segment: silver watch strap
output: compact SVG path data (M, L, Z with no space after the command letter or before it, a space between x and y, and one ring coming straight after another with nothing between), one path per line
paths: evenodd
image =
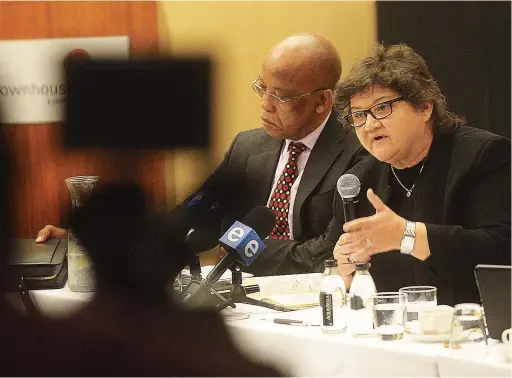
M413 250L415 241L416 231L416 226L415 222L410 221L406 220L406 225L403 237L402 238L400 248L400 252L403 254L411 254Z

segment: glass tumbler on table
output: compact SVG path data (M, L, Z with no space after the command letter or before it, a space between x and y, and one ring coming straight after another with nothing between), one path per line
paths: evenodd
M399 340L403 338L405 327L405 317L406 303L405 294L397 292L381 292L383 293L378 293L373 296L373 318L375 330L381 340Z
M71 291L82 292L94 291L96 287L96 281L95 274L92 262L86 250L72 228L68 229L68 286ZM75 176L64 179L70 194L73 209L82 207L88 199L97 185L99 180L99 176Z
M423 309L435 307L437 304L437 288L433 286L407 286L399 289L399 292L405 294L406 298L406 322L405 326L408 331L416 331L419 329L418 322L418 313Z
M449 344L451 349L461 349L461 344L471 342L480 342L484 341L487 345L487 334L484 320L484 316L480 305L475 303L464 303L455 305L450 335Z

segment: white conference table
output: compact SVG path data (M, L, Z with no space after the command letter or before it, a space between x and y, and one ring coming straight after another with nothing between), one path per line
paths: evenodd
M503 344L491 339L488 347L483 342L474 344L462 344L462 349L454 350L444 348L442 343L426 343L417 341L407 334L400 341L382 341L375 337L357 338L345 333L337 334L325 334L316 326L302 327L277 324L261 319L275 317L310 320L318 324L321 308L315 308L283 313L261 307L238 303L236 309L229 308L223 311L229 331L236 344L244 355L253 360L274 366L291 376L426 376L440 377L466 376L512 376L512 365L503 361ZM68 316L84 307L93 297L93 293L79 293L70 291L67 285L61 289L31 291L31 297L41 313L51 317L59 317Z

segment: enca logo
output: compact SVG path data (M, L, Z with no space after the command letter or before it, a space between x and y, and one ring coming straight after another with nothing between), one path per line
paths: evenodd
M231 242L235 243L241 240L245 234L244 229L240 227L234 227L229 233L226 238ZM253 257L258 251L259 249L259 243L255 240L250 240L245 247L244 251L245 255L249 258Z

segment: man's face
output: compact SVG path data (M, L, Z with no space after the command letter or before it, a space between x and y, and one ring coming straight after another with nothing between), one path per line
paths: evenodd
M296 63L290 62L286 56L281 56L274 59L269 57L263 65L261 73L256 83L267 93L277 96L283 100L313 92L306 96L282 103L276 98L263 94L261 101L261 109L260 116L264 130L272 137L295 140L299 140L313 131L318 125L317 115L315 111L322 91L317 91L318 87L315 86L315 80L305 73L308 68Z

